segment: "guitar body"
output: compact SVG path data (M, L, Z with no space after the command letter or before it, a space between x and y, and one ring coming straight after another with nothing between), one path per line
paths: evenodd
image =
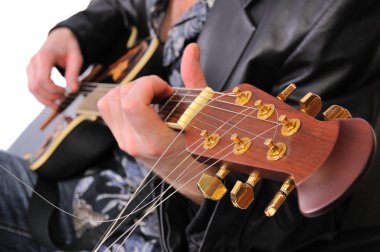
M31 170L48 179L57 180L66 179L82 172L92 164L112 150L116 143L110 131L100 117L96 107L97 101L103 93L97 92L99 85L108 91L116 84L125 84L140 76L154 73L161 75L159 64L160 57L158 47L158 40L149 38L140 41L122 51L122 55L106 67L99 65L94 66L91 72L82 82L79 93L68 95L62 103L59 111L53 111L49 108L45 108L29 125L9 148L7 152L21 157L29 161Z
M61 113L42 131L40 126L52 112L49 108L45 108L10 147L8 152L22 157L30 162L30 168L46 178L54 180L65 179L82 172L100 157L108 152L115 143L111 133L107 126L96 116L75 115L75 107L84 97L78 97L72 104Z

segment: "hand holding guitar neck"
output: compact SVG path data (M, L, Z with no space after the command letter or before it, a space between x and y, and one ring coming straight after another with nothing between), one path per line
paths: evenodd
M171 129L162 121L160 117L151 105L152 101L154 103L160 102L173 94L173 90L167 83L155 76L149 76L140 78L125 86L119 86L110 91L109 93L99 100L98 107L102 117L112 132L118 143L120 148L152 167L158 159L163 158L169 161L184 149L184 139L180 137L173 146L166 152L167 147L176 140L177 133ZM182 63L182 75L185 86L190 88L205 87L206 82L199 63L199 50L196 44L191 44L185 50ZM194 180L179 190L179 191L199 204L202 200L201 194L197 191L196 186L197 179L200 175L201 167L199 168L186 176L189 176L183 181ZM155 172L163 178L167 179L170 184L179 174L173 173L168 178L167 175L172 172L177 164L167 165L169 163L162 162L166 164L155 168ZM177 169L178 173L183 169ZM182 187L178 183L177 188Z

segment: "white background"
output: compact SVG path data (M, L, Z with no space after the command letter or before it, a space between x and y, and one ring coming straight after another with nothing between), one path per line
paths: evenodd
M56 23L67 18L79 11L85 9L90 0L7 0L1 3L0 14L0 103L0 149L6 150L30 122L36 117L43 107L28 91L27 84L26 68L30 59L37 51L45 40L48 32ZM53 79L62 86L65 82L56 71L53 74Z

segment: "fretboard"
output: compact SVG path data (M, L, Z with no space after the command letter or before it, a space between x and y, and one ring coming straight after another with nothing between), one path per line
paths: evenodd
M191 103L200 93L204 89L202 89L173 88L173 94L168 98L158 104L154 105L157 109L160 116L164 122L170 122L174 123L178 121L178 120ZM76 109L77 114L94 114L100 116L99 112L97 108L97 101L118 84L110 84L87 82L82 84L78 93L68 95L64 101L61 105L62 110L66 108L70 103L80 95L85 97L81 104Z

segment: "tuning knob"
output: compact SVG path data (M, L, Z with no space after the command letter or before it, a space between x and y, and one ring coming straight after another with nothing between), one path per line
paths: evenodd
M314 94L310 92L304 96L300 101L299 103L300 107L300 110L310 116L315 117L320 111L322 107L322 103L321 98L317 95Z
M203 173L200 179L197 184L199 190L200 190L204 197L213 200L220 200L224 195L227 191L227 190L222 181L229 172L226 165L222 165L215 176L212 176L205 173Z
M286 87L278 96L277 94L277 98L282 101L285 101L290 94L296 89L296 85L293 83L292 83Z
M276 213L279 208L283 203L288 195L292 192L295 187L294 181L292 177L289 177L283 184L280 189L276 194L272 200L264 211L266 215L266 216L271 217Z
M267 146L268 146L267 157L268 160L278 160L282 158L285 155L286 151L286 146L284 143L280 142L276 143L270 138L269 138L265 140L264 144Z
M254 106L258 109L257 116L258 119L265 120L271 116L274 113L275 107L273 104L265 104L261 101L263 100L257 100L254 104Z
M230 193L231 200L234 206L241 209L247 209L254 199L254 195L253 190L254 186L260 181L261 177L260 177L258 172L254 172L250 174L250 175L245 184L240 181L237 181Z
M288 119L286 115L281 115L278 120L283 126L282 126L281 130L281 134L284 136L290 136L296 133L299 129L301 124L299 119L294 118L290 119Z
M338 105L333 105L323 112L324 119L327 121L333 120L336 119L348 119L352 118L352 117L349 111L346 109Z
M203 144L203 148L206 149L211 149L215 147L218 143L220 139L220 135L216 133L209 135L207 130L202 130L202 131L200 135L205 139Z
M242 92L239 87L235 87L232 91L236 96L235 104L237 105L241 105L241 106L245 104L250 101L250 100L252 96L252 92L248 91L244 91Z
M252 143L252 141L248 138L244 138L240 139L236 133L235 133L231 135L231 140L235 143L233 149L233 153L239 155L245 153L250 147Z

